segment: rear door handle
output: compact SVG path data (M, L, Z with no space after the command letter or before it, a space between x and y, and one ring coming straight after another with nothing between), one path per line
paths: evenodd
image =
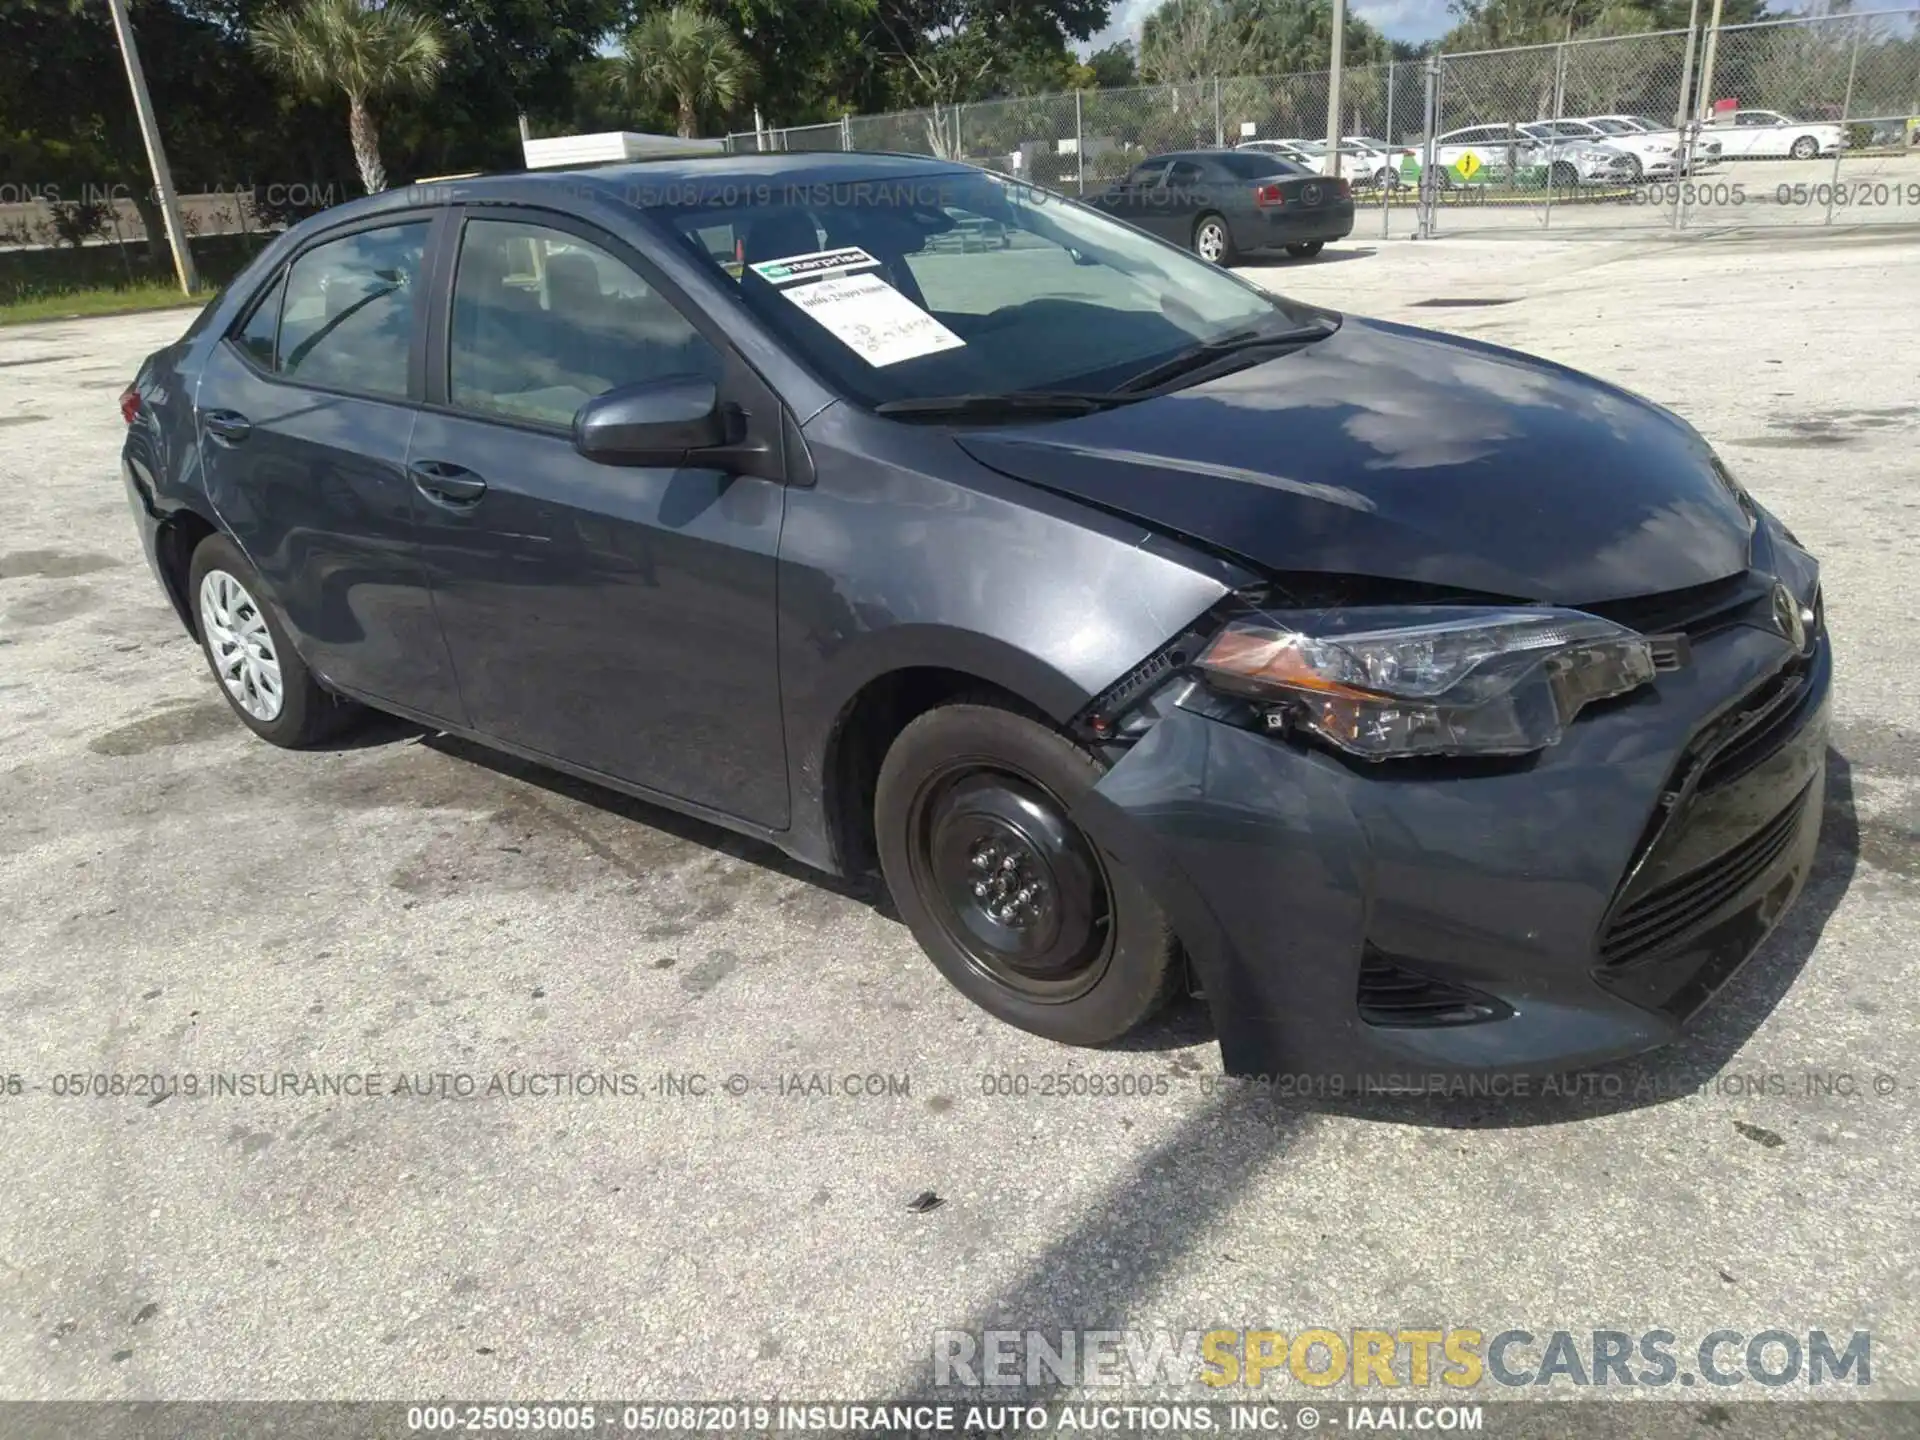
M251 432L251 422L244 416L234 411L216 410L204 414L203 423L207 432L217 438L230 443L237 443L247 438Z
M487 486L483 478L471 471L449 462L423 460L410 463L408 469L416 487L431 499L450 505L471 505L485 494Z

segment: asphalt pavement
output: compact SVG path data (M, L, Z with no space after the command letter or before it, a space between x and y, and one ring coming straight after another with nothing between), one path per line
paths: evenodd
M184 327L184 312L0 329L0 1261L0 1397L890 1396L932 1386L940 1330L1423 1328L1674 1331L1684 1349L1712 1330L1871 1333L1872 1395L1920 1397L1920 1144L1920 397L1920 239L1893 231L1700 243L1354 242L1245 273L1304 299L1474 335L1587 368L1677 409L1715 441L1739 476L1821 556L1839 669L1821 858L1799 905L1685 1044L1568 1094L1354 1101L1222 1083L1204 1012L1191 1003L1121 1050L1071 1051L1000 1026L949 989L884 907L721 832L396 722L328 753L275 751L237 725L144 565L117 476L118 394L142 355Z

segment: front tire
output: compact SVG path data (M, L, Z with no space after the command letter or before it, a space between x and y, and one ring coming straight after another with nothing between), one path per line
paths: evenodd
M1325 242L1317 240L1306 242L1294 242L1286 245L1287 253L1293 257L1302 259L1311 258L1318 255L1324 247Z
M1817 138L1810 136L1801 136L1794 141L1790 150L1791 157L1797 160L1808 160L1818 157L1820 147Z
M962 702L938 707L908 724L889 749L878 777L874 814L880 865L896 907L929 958L955 987L988 1012L1022 1029L1062 1043L1093 1047L1115 1040L1153 1016L1168 1002L1181 972L1174 938L1165 916L1144 887L1072 822L1071 810L1105 773L1101 762L1054 729L994 704Z
M1198 257L1212 264L1224 266L1233 262L1235 254L1230 230L1222 216L1210 214L1201 217L1195 226L1191 247Z
M359 707L326 693L298 655L257 573L230 538L217 534L206 537L194 551L189 574L189 589L203 654L234 714L258 737L283 748L303 748L338 734L360 714Z

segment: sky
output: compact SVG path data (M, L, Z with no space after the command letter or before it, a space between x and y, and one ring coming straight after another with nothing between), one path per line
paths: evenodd
M1414 42L1435 38L1451 28L1454 21L1447 8L1446 0L1349 0L1350 9L1375 25L1391 39ZM1122 39L1135 38L1142 21L1158 7L1162 0L1115 0L1107 29L1095 38L1090 48L1098 49Z

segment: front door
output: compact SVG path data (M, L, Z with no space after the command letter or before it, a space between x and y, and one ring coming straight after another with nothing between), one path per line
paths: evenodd
M429 223L425 217L388 222L324 239L299 254L212 352L203 370L195 403L207 490L217 514L262 576L307 664L328 683L430 718L460 723L459 697L415 544L417 496L404 471L416 413L410 381L414 341L423 321L422 278Z
M457 236L444 348L436 343L428 388L435 401L412 432L408 472L424 503L422 551L473 728L509 744L774 829L787 825L785 757L777 676L775 575L785 488L777 481L705 468L631 468L588 461L571 446L570 423L582 403L614 387L689 373L715 380L725 398L777 423L777 401L740 362L702 334L655 286L642 258L609 236L541 212L495 212L465 218Z

